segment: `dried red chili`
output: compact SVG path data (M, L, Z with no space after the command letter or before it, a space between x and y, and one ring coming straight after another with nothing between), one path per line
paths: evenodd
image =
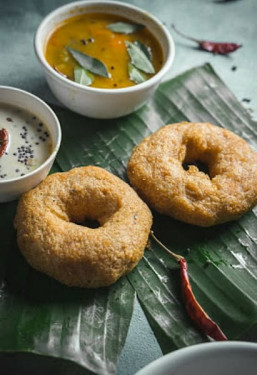
M151 234L155 241L171 255L177 260L180 266L181 287L182 291L183 300L185 305L186 310L189 316L202 331L204 333L209 336L215 340L219 341L223 341L227 340L227 338L220 328L208 315L203 309L197 301L193 293L189 278L187 262L185 258L175 253L170 250L157 239L157 238L152 231Z
M217 54L224 54L222 55L228 54L235 51L242 46L241 44L233 43L215 42L211 41L201 40L186 35L178 30L175 26L176 25L172 25L173 29L181 36L189 40L191 40L197 43L200 49Z
M2 157L2 156L5 152L7 147L9 138L7 130L3 128L3 129L0 130L0 157Z
M190 317L206 335L207 335L218 341L228 340L227 338L217 324L210 318L197 301L193 293L189 279L188 272L188 268L186 260L182 257L179 261L180 267L180 271L182 288L182 292L183 298L187 312Z

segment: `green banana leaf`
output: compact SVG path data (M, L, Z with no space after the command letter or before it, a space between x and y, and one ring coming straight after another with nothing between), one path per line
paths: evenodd
M79 364L95 373L104 374L114 374L116 369L116 363L124 344L133 310L135 292L126 278L120 279L112 288L102 288L95 290L86 290L79 288L68 288L49 278L31 269L27 264L17 249L15 235L12 226L12 221L15 210L15 203L1 205L1 223L3 227L1 234L4 239L1 248L1 278L0 301L0 352L11 354L5 358L4 363L8 369L13 368L13 374L21 367L19 361L15 362L13 356L16 352L21 352L66 359ZM26 358L25 363L30 362L31 372L26 368L25 375L39 373L38 363L31 364L31 358ZM47 359L46 365L51 368L55 365L60 369L58 362ZM66 364L60 373L70 375L70 364ZM47 373L45 368L43 366L43 375ZM42 361L42 366L46 364Z
M83 374L90 372L101 374L114 374L118 358L124 345L133 310L134 302L137 297L164 353L184 346L209 341L188 318L181 300L178 264L154 242L134 270L111 287L94 290L85 290L77 288L68 288L30 268L17 249L13 220L17 202L0 204L1 221L0 283L0 344L1 362L11 369L26 367L26 374L38 372L42 365L45 374L56 366L61 374ZM248 141L253 148L257 148L257 127L247 112L215 73L209 64L191 70L161 85L150 102L134 114L115 120L96 120L83 117L59 107L53 107L60 120L63 130L63 143L52 171L64 171L77 166L94 164L103 167L127 181L126 166L134 146L146 136L166 123L185 121L208 121L234 131ZM186 257L193 289L198 300L212 318L219 323L229 339L245 339L250 331L254 340L257 324L257 290L256 286L257 272L257 231L256 208L237 221L211 228L197 228L154 213L154 232L165 245Z

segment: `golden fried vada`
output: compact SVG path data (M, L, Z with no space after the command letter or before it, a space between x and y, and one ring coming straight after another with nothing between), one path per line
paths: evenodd
M257 203L257 155L244 140L232 132L208 123L195 123L183 122L165 126L143 140L134 150L128 164L127 172L130 181L143 200L158 212L188 223L205 227L237 219ZM203 164L206 170L200 168L199 164Z
M95 288L112 284L119 278L134 268L143 255L152 223L152 216L150 210L131 187L119 178L101 168L93 166L73 168L67 172L53 174L49 176L35 188L23 195L19 201L14 223L17 230L17 240L20 250L31 266L69 286L75 286L89 288ZM86 219L93 220L99 222L99 227L93 228L80 225Z

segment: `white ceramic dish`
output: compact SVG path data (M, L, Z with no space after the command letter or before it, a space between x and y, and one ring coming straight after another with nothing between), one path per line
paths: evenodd
M126 115L134 111L143 105L147 99L151 96L165 75L171 67L174 57L175 49L173 39L161 22L147 12L129 4L112 1L81 1L70 3L57 9L49 14L42 22L39 26L36 33L34 43L35 51L39 61L44 69L47 81L51 89L60 102L70 109L83 115L96 118L114 118ZM139 23L144 25L155 35L161 46L164 58L164 63L160 71L151 78L145 82L128 88L112 89L103 89L83 86L77 83L67 79L56 72L47 62L44 56L44 49L49 36L60 22L72 16L89 12L104 13L109 13L121 16L125 16L133 22Z
M245 342L228 341L226 342L215 342L190 346L173 352L158 359L148 365L135 374L138 375L196 375L251 375L256 374L257 364L257 344Z
M53 150L45 162L34 170L22 176L6 180L0 180L0 202L5 202L13 200L19 197L23 193L34 187L44 179L48 174L57 154L61 141L61 128L57 117L50 107L43 101L37 97L25 91L15 88L4 86L0 86L0 103L10 104L26 110L38 117L41 121L47 125L53 144Z

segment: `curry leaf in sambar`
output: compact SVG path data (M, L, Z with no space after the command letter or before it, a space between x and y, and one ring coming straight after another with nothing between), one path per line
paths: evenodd
M131 80L136 83L141 83L147 80L147 78L144 73L137 69L133 64L129 63L128 65L128 69L130 80Z
M141 49L141 50L152 63L152 53L151 48L139 40L135 40L137 41L134 41L134 45L135 45Z
M125 34L131 34L136 32L140 30L144 27L144 25L133 23L119 22L118 22L111 24L107 25L107 28L112 31L116 33Z
M126 40L126 45L131 61L132 64L137 68L143 71L143 72L152 74L155 73L155 70L152 63L148 58L146 55L139 46L131 42L127 41Z
M81 52L74 49L70 47L66 47L72 56L81 66L82 67L92 73L103 77L109 78L109 75L108 70L105 64L101 61L93 57Z
M94 79L93 75L87 72L86 70L79 66L76 66L74 69L74 81L78 83L86 86L90 86L92 83Z

